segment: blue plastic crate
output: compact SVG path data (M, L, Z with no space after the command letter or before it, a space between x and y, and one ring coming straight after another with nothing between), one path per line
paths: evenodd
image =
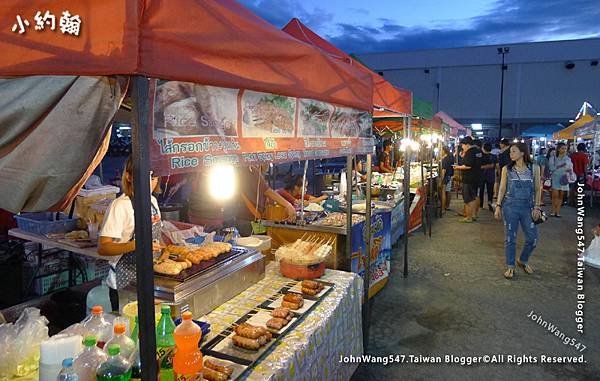
M70 219L65 213L59 213L57 221L56 218L56 213L52 212L41 212L37 213L23 213L19 215L14 215L19 229L29 232L38 234L57 233L68 232L76 229L77 225L77 219Z

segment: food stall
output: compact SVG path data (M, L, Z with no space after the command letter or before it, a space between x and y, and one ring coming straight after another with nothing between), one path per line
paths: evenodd
M287 36L233 1L200 1L182 0L166 6L147 1L131 1L110 3L61 1L53 4L52 12L63 13L60 31L44 27L46 19L34 31L20 16L34 18L39 4L18 2L3 9L0 45L6 53L0 68L0 76L60 75L97 76L119 74L132 76L134 186L137 190L134 196L139 330L143 379L155 379L157 374L153 295L157 292L152 257L149 170L162 175L200 170L225 164L244 166L265 163L372 152L372 140L364 134L371 126L372 91L369 77L347 65L341 65L324 54ZM329 361L343 354L361 355L362 351L359 310L363 284L356 275L328 271L325 276L329 289L311 299L310 307L295 315L294 331L274 337L285 344L266 354L264 347L253 360L236 362L250 379L310 378L309 374L349 378L356 366ZM88 149L79 167L71 171L72 179L52 188L49 181L34 190L14 188L35 195L51 188L55 197L26 206L16 203L0 206L14 212L61 209L68 204L106 151L111 117L106 117L101 129L95 124L83 125L82 132L94 135L96 144L76 147ZM285 295L292 284L270 268L262 280L238 295L245 303L226 302L205 317L214 323L213 333L220 337L219 323L231 327L230 316L246 316L251 310L243 312L229 309L241 305L255 308L269 298ZM213 245L208 253L206 249L187 255L210 256L217 262L207 268L194 264L194 279L205 278L203 284L210 286L207 273L216 281L225 277L214 265L222 268L237 261L260 267L260 258L249 250L234 257L231 248ZM92 103L85 93L79 93L79 100L62 109L64 115L79 115L87 104L90 115L103 106L107 116L114 115L125 94L124 87L111 86L98 97L110 97L112 108ZM61 152L65 132L57 133L59 125L53 120L42 135L46 137L47 152ZM23 151L13 150L0 160L2 188L8 187L4 169L8 163L23 160L23 174L34 161L23 159ZM320 370L313 365L305 368L309 373L294 370L302 361L295 358L327 360L320 356L323 339L331 345L327 352L331 357ZM326 130L314 130L310 111L314 106L329 113L331 118ZM171 294L193 294L192 287L170 287ZM208 304L208 299L226 299L227 295L210 293L198 302ZM45 152L46 163L57 165L57 157ZM213 356L226 356L218 348L210 347L206 349ZM276 280L282 288L256 293L272 286ZM17 134L16 147L23 143L24 136ZM58 94L54 101L46 105L50 109L63 94ZM338 338L331 332L352 332ZM164 290L171 286L156 282ZM319 318L308 316L315 310Z
M375 295L386 283L390 268L391 246L399 236L392 233L398 231L403 221L400 213L402 205L400 201L402 196L400 186L389 190L393 200L379 196L383 183L374 188L370 180L363 185L364 195L360 192L358 183L354 187L353 177L349 174L353 159L349 156L347 160L346 186L340 186L346 190L345 198L339 200L345 210L347 223L345 227L334 232L323 233L323 225L340 225L343 214L335 214L313 224L297 226L284 226L272 224L269 228L275 242L282 243L301 235L303 231L309 230L323 234L330 234L337 245L337 260L331 264L363 275L366 268L370 268L371 275L366 283L369 297ZM369 75L373 82L373 114L383 113L406 118L410 113L412 105L412 95L410 91L396 88L383 78L321 37L295 17L282 28L286 33L327 53L333 58L356 68ZM383 177L371 174L371 155L367 155L367 179ZM373 195L381 199L372 204L370 199ZM371 229L365 229L365 221L371 221ZM352 213L365 214L365 218L357 217ZM345 254L341 249L344 240L346 244ZM357 192L356 198L352 194L356 188ZM387 180L387 186L391 185L391 179Z

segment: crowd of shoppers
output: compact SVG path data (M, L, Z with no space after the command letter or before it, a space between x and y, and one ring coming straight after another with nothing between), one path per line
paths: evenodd
M491 143L485 143L468 136L461 139L457 156L452 155L448 149L444 149L441 163L442 187L442 205L445 210L449 209L453 175L457 174L462 180L462 193L464 204L464 211L459 221L465 223L477 221L479 209L487 205L487 209L493 212L497 219L503 219L505 228L505 245L506 267L504 278L513 279L515 264L528 274L534 273L528 261L537 243L537 223L540 219L545 220L545 215L540 208L544 205L544 190L551 194L551 217L561 218L561 207L567 203L566 195L571 206L575 205L575 188L577 183L585 183L586 176L591 160L584 143L578 143L576 152L569 155L567 144L558 142L555 147L541 148L534 160L531 156L528 145L523 142L510 143L507 139L503 139L493 149ZM519 225L525 236L525 244L520 256L516 260L516 239Z

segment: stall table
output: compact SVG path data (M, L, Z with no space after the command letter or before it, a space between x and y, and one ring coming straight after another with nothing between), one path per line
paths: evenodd
M361 302L363 294L363 281L357 274L328 269L320 280L334 283L335 287L320 302L295 328L285 334L256 366L247 373L247 380L349 380L359 364L348 364L340 362L340 356L359 356L363 353L361 313ZM267 265L265 278L200 319L211 324L211 331L202 343L207 342L287 284L291 280L280 276L277 262L272 262Z

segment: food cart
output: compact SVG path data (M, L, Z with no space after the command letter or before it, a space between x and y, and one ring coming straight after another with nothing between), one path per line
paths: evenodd
M150 167L158 174L181 173L223 164L244 165L372 152L372 140L363 133L371 122L371 79L350 66L339 64L324 54L287 36L233 1L200 1L182 0L165 5L149 1L99 2L74 2L65 0L53 3L48 15L55 13L64 19L60 31L43 20L37 29L22 20L39 14L36 2L25 4L13 0L3 9L0 45L5 53L0 69L0 76L102 76L119 74L129 76L132 84L134 185L137 190L134 197L137 268L137 289L140 323L140 346L144 380L157 377L153 296L156 290L151 255L149 173ZM82 163L58 184L49 181L35 192L53 189L59 198L39 199L37 203L0 205L11 211L61 209L68 204L106 151L111 119L123 98L127 84L116 86L113 80L98 80L111 84L96 98L110 97L111 101L94 104L81 92L79 102L73 102L63 115L77 115L86 104L91 115L101 106L105 116L102 125L81 123L81 133L97 143L76 148L89 150L76 159ZM356 300L345 299L341 310L340 295L355 295L363 286L350 278L338 274L344 280L336 289L336 301L322 302L330 315L322 324L344 324L340 316L358 316ZM333 121L326 132L335 130L334 139L326 140L308 129L309 136L298 136L296 131L303 132L301 114L314 104L330 111ZM294 368L293 355L287 352L267 371L258 369L259 378L280 377L281 368ZM344 331L353 333L346 347L333 347L360 354L362 349L354 340L361 330L355 327L344 327ZM14 149L0 160L0 167L23 158L23 152ZM61 139L47 139L48 152L60 152ZM155 117L161 113L156 107L162 107L175 123L171 125ZM44 132L46 137L64 137L56 125ZM159 91L160 87L174 82L182 92ZM295 343L307 350L310 336L296 339ZM269 112L275 104L294 109L287 112ZM336 366L334 371L350 376L353 366L341 371ZM13 144L18 147L27 136L19 135ZM190 102L185 88L193 92L196 102ZM21 174L35 161L26 159ZM188 124L194 111L198 117L197 123ZM269 127L269 133L260 125L262 120ZM327 342L340 342L332 336ZM47 163L55 159L46 154Z

